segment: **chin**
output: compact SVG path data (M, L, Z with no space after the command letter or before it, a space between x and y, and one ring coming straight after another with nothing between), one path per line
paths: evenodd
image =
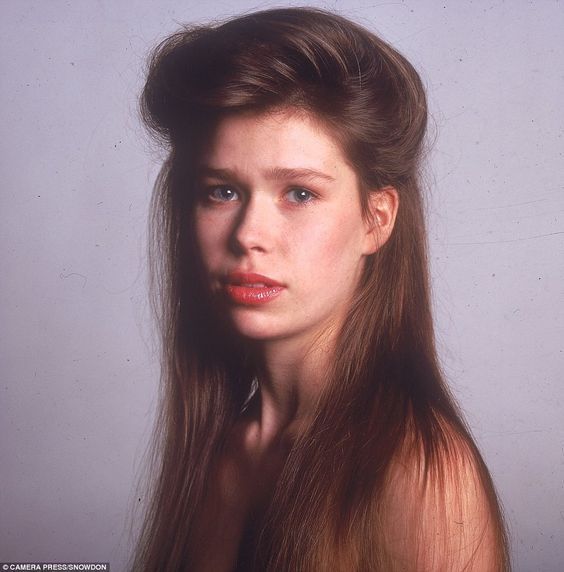
M233 329L244 338L257 341L274 339L283 337L289 333L281 324L276 324L272 317L267 315L261 314L244 309L235 309L231 315L231 321Z

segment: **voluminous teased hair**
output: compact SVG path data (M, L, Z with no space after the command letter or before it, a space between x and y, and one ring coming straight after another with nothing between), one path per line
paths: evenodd
M170 152L158 180L153 201L154 287L158 295L163 347L163 399L156 444L158 473L133 569L153 571L192 570L200 542L197 523L213 467L249 394L256 368L251 357L213 321L193 234L194 175L200 153L220 120L234 114L254 114L285 109L301 111L321 122L337 140L345 156L358 175L362 205L366 212L369 194L390 185L399 193L399 210L392 235L381 249L369 258L338 341L331 370L313 422L292 446L266 515L253 525L250 544L239 553L239 570L302 571L403 570L402 555L396 554L388 523L402 502L411 525L406 533L421 570L452 570L458 548L449 544L447 491L462 491L468 472L479 485L492 526L496 571L509 567L502 519L489 474L443 382L436 355L430 306L423 204L419 182L419 166L427 120L426 98L419 76L408 61L380 38L342 17L321 10L288 8L254 13L216 25L185 28L164 41L154 52L141 101L144 120Z

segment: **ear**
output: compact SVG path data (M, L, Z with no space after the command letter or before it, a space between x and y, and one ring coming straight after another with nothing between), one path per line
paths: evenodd
M368 199L368 213L366 219L364 254L369 255L374 253L382 247L389 238L393 230L399 205L399 196L397 190L391 186L387 186L370 192Z

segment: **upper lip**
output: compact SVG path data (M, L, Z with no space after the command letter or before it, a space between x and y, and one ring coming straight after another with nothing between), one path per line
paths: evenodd
M237 271L233 271L225 275L224 282L228 284L244 286L245 285L255 285L260 284L269 287L282 287L283 284L273 279L257 273Z

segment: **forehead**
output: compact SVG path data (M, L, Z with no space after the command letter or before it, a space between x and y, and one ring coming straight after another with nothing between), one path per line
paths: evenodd
M322 170L332 177L349 176L356 176L346 159L337 140L321 122L317 117L302 111L285 109L256 114L246 113L225 117L219 122L204 149L201 160L204 165L216 168L229 168L249 166L271 168L281 167L290 169L295 168Z

